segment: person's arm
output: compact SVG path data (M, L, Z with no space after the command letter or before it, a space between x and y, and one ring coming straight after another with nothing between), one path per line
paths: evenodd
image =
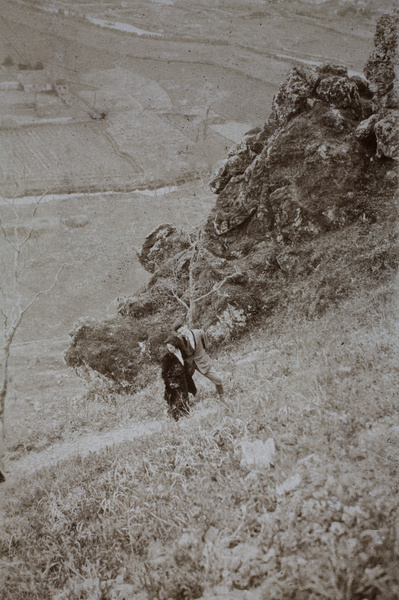
M179 342L179 347L178 347L182 355L183 359L184 359L188 356L187 349L185 342L185 339L182 337L178 336Z

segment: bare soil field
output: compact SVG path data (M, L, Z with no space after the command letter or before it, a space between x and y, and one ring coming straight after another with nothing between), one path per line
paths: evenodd
M65 336L79 317L85 315L93 317L99 316L120 296L127 295L147 282L148 274L139 264L136 253L148 233L160 223L172 222L179 226L187 225L187 218L194 224L198 224L213 204L212 193L205 189L202 195L193 193L192 183L183 184L174 188L123 193L105 193L52 195L51 192L44 198L37 211L35 222L36 233L35 246L39 249L43 247L47 250L36 263L29 274L28 285L32 286L40 279L43 285L50 281L59 266L64 263L68 265L61 274L57 285L49 296L44 296L30 310L16 339L16 343L44 338ZM28 225L36 197L20 199L16 207L21 218ZM11 209L3 204L0 208L5 222L10 218ZM201 181L196 184L201 189Z

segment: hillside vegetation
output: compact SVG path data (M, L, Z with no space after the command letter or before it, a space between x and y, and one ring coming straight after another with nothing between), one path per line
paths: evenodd
M149 284L138 295L120 300L118 317L77 323L67 355L69 364L98 383L87 396L76 399L75 420L92 418L106 427L120 426L136 412L136 420L156 418L163 424L159 432L36 471L4 484L3 528L0 534L0 600L323 600L396 600L399 596L399 514L397 470L399 443L398 402L398 254L395 195L397 187L397 91L393 68L397 44L396 17L381 18L376 32L376 49L366 67L367 79L350 77L340 65L293 71L273 101L272 114L264 128L249 133L222 164L212 184L218 198L205 226L185 232L168 224L150 233L138 256L152 275ZM165 417L157 360L170 324L184 311L175 296L188 300L191 240L199 238L201 251L194 268L197 295L204 294L230 274L228 282L200 303L194 318L207 327L214 342L214 360L225 379L226 397L223 403L216 400L212 387L198 378L199 393L191 416L175 423Z
M31 599L174 599L209 598L265 599L276 598L385 600L398 598L399 516L396 472L399 435L397 420L397 333L395 329L396 293L392 284L382 285L312 320L298 316L293 309L283 310L273 324L252 332L251 338L219 354L218 365L228 379L226 405L219 405L208 390L201 388L200 404L213 409L178 423L165 422L162 432L82 459L78 458L28 476L9 490L1 542L3 586L0 597L8 600ZM245 460L250 442L264 442L272 438L276 449L271 466ZM161 401L152 397L154 386L150 386L141 400L149 403Z

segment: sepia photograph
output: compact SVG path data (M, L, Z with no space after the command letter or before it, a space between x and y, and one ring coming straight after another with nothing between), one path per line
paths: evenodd
M398 5L395 0L0 0L0 600L399 600L399 279L398 208L399 114Z

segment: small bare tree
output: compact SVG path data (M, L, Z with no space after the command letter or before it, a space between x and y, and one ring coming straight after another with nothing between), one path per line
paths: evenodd
M180 264L176 265L174 272L173 283L171 287L171 293L176 299L187 310L187 321L190 327L193 325L195 311L198 304L206 298L213 294L218 292L228 281L233 279L239 275L238 270L225 276L222 280L215 282L211 289L204 293L200 294L196 272L201 262L204 266L209 263L208 258L209 251L205 248L203 241L203 232L202 228L196 228L192 227L192 232L185 231L189 246L188 250L178 257ZM184 294L179 294L177 289L178 273L182 266L182 260L186 265L188 262L188 285Z
M11 347L16 333L25 315L41 296L49 294L56 284L62 270L66 267L67 263L62 264L54 274L49 278L40 279L32 277L33 267L47 251L51 242L43 244L38 233L37 224L37 211L48 191L39 198L34 199L27 226L15 199L9 200L0 197L0 319L2 324L1 361L2 367L0 377L0 474L3 469L1 464L5 451L5 411L9 377L9 363Z
M198 279L198 273L201 267L214 271L212 264L214 258L207 249L205 243L203 226L196 226L186 218L187 227L181 230L187 242L187 249L180 252L174 257L174 264L172 280L170 291L179 303L186 309L187 319L189 326L193 325L196 309L202 301L221 290L225 284L241 274L236 270L228 274L214 283L213 287L202 294ZM214 197L209 188L210 171L205 167L198 167L195 171L195 192L193 193L202 214L206 214L210 209L214 201ZM181 271L188 268L188 284L184 290L179 289L179 279L181 279Z

